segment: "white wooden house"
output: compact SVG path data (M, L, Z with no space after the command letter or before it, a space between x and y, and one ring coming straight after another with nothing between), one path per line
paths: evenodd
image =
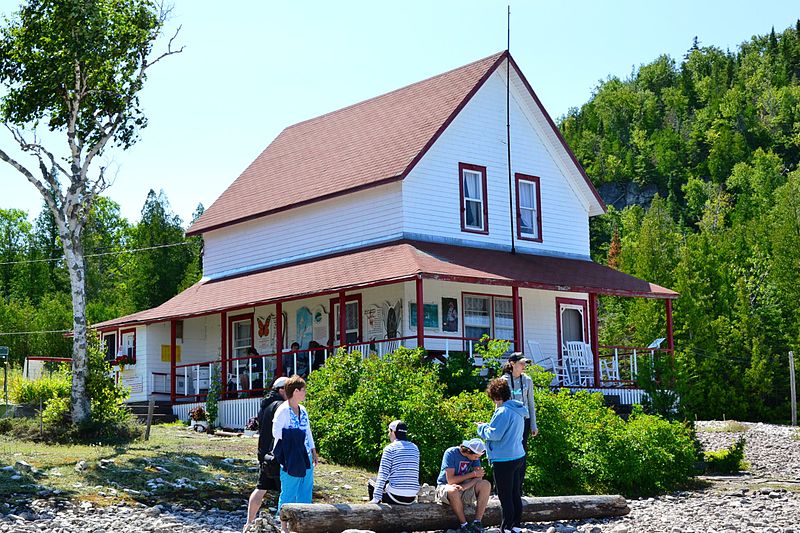
M602 214L606 207L510 54L503 52L398 90L292 126L284 130L228 188L187 232L204 238L204 276L200 282L160 306L96 325L113 351L121 349L137 361L119 374L132 389L131 402L157 397L172 401L176 413L185 417L190 402L200 401L208 389L210 365L219 362L227 399L222 407L223 424L237 426L257 409L258 398L278 374L307 371L323 363L328 349L341 346L381 355L400 345L421 346L438 357L471 348L483 334L508 340L544 366L561 370L562 384L618 394L627 402L640 398L627 380L637 366L630 347L603 347L598 344L596 303L599 294L664 299L668 329L662 352L672 353L671 302L678 293L590 261L589 217ZM575 350L589 359L581 369ZM638 352L653 354L658 345Z

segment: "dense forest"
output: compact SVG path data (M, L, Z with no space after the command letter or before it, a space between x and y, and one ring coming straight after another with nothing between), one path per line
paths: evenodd
M731 52L695 41L680 62L665 55L635 70L628 79L609 78L598 86L589 102L571 111L559 122L564 136L609 205L608 213L591 221L592 256L597 261L680 292L674 311L677 354L674 380L687 413L703 418L724 417L751 420L780 420L788 418L788 351L800 351L800 20L795 27L750 39ZM118 205L104 197L95 207L86 236L89 318L92 323L158 305L201 277L201 240L184 236L181 219L171 212L166 197L151 191L145 202L140 222L133 224L121 217ZM30 224L27 212L0 209L0 330L11 333L70 329L69 283L52 217L46 209ZM610 297L601 299L601 344L645 345L666 332L663 303ZM61 333L2 336L0 344L9 346L17 361L27 355L69 355L71 346Z
M694 42L680 62L665 55L635 70L628 79L610 78L598 85L589 102L567 114L559 123L564 136L610 206L607 214L592 220L591 235L593 259L680 292L674 308L677 384L686 411L701 418L723 417L751 420L785 420L789 418L788 352L800 348L800 48L800 20L796 27L751 38L732 52ZM601 343L641 344L665 335L663 304L630 299L604 298L601 303Z
M119 205L107 198L100 197L94 207L85 234L87 277L88 317L90 324L159 305L199 279L202 272L200 238L185 238L182 220L172 212L165 194L150 191L142 208L140 222L133 224L121 216ZM47 356L70 357L72 342L62 332L72 328L72 313L69 278L63 260L63 252L52 214L44 207L32 224L26 212L14 209L0 210L0 332L0 344L10 348L12 362L19 364L27 356ZM194 218L202 214L202 206L198 206Z

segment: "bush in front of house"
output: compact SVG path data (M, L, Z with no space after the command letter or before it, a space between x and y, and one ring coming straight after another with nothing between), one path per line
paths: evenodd
M731 474L736 473L747 468L747 464L744 460L744 454L746 442L745 437L741 437L728 448L716 451L708 451L704 452L704 463L706 473L713 474Z
M373 357L362 360L360 354L341 351L310 377L307 405L319 452L336 464L377 468L382 448L388 443L387 424L397 417L405 420L409 428L409 438L419 446L421 454L421 481L433 483L438 472L444 449L476 435L474 423L490 421L495 406L481 389L466 390L449 397L435 365L423 363L420 351L403 348L383 360ZM583 392L572 394L566 389L554 394L541 387L536 391L537 417L540 435L530 440L524 493L532 495L554 495L614 492L630 496L652 494L679 486L692 476L698 449L690 428L680 422L671 422L637 409L626 423L604 404L602 395ZM534 367L532 374L536 385L548 384L553 376Z
M10 399L17 404L28 405L38 408L41 404L44 408L51 399L58 398L69 398L71 390L71 378L68 371L61 370L34 380L30 380L24 379L21 375L16 375L10 382L9 393L10 391Z
M401 348L382 360L374 356L364 359L356 352L349 354L342 351L328 360L324 367L312 373L309 379L307 405L317 446L322 455L338 464L377 467L383 447L388 443L387 426L393 419L401 418L409 425L409 439L419 445L421 456L421 477L426 480L432 480L438 472L444 448L460 443L461 431L445 410L444 389L433 366L421 362L422 351Z
M111 369L97 337L93 335L89 340L87 351L87 366L86 393L90 400L91 413L89 419L80 424L73 424L70 415L70 397L71 378L67 383L66 395L59 395L49 399L41 414L42 428L32 432L28 421L14 421L7 429L6 433L14 435L19 438L60 442L94 442L101 441L127 442L142 435L142 427L131 414L125 403L129 393L115 382ZM47 390L45 386L38 390Z
M691 478L697 455L697 445L690 428L679 422L670 422L659 416L647 415L639 407L626 422L604 405L602 395L598 393L579 392L574 394L562 389L558 394L538 390L536 397L539 434L530 443L525 484L526 493L541 495L555 495L589 493L620 493L630 496L653 494L679 486Z

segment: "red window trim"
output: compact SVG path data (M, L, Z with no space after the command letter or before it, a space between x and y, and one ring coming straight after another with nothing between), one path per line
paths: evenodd
M337 341L335 337L335 328L338 323L339 317L334 313L335 305L339 303L339 298L330 298L329 328L330 338L332 346L336 346ZM359 327L359 331L358 336L359 342L363 342L363 324L362 313L363 305L362 294L345 295L345 306L348 302L357 301L358 305Z
M541 198L540 177L519 173L515 173L516 201L517 239L533 242L543 242L542 233L541 202ZM531 182L535 184L536 192L536 217L537 233L538 237L525 236L521 231L521 216L520 193L520 181Z
M561 363L563 354L562 353L561 322L561 317L560 308L562 304L569 305L582 306L584 310L583 318L584 334L584 341L590 341L589 336L588 322L589 318L588 313L588 301L583 299L567 298L557 298L555 300L556 323L557 329L557 351L559 364Z
M466 232L485 235L489 235L488 212L487 175L486 167L477 165L459 162L459 181L460 203L459 209L461 222L461 231ZM463 174L464 170L479 172L482 177L482 192L483 216L484 226L482 230L466 227L465 199L464 195Z
M513 295L496 294L462 291L461 296L462 311L461 312L462 336L466 337L465 328L466 328L465 317L466 308L464 302L466 296L490 297L490 308L491 328L490 337L495 338L495 327L494 298L503 298L512 300L512 307L513 305ZM520 330L524 337L524 322L520 321ZM522 306L522 299L520 296L520 309ZM520 310L520 320L522 320L521 309ZM511 341L513 348L513 338Z
M117 341L118 343L118 347L117 354L122 347L122 339L125 334L133 333L133 356L134 364L137 360L137 341L136 328L130 328L126 329L120 329Z

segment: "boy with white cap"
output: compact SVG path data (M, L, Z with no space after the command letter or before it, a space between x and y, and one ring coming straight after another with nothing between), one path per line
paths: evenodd
M419 488L419 463L420 455L419 450L415 444L407 440L407 426L402 420L395 420L388 425L390 444L384 448L376 480L370 479L368 483L368 491L371 499L370 503L384 503L404 505L409 505L415 501Z
M460 531L464 533L477 533L483 531L481 520L484 514L489 499L491 488L491 483L483 477L485 473L480 461L486 450L485 443L481 439L476 438L464 441L461 445L448 448L443 455L440 474L437 480L436 499L438 503L450 506L460 523ZM464 513L464 505L475 505L476 509L474 521L469 525Z

